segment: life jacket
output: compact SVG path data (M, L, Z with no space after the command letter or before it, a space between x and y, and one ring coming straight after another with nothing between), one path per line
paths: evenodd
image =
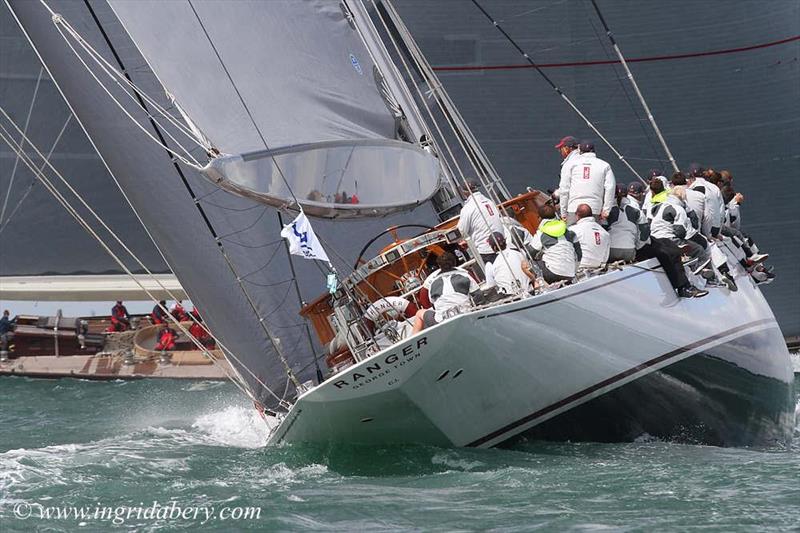
M542 232L552 237L557 238L562 236L566 233L567 229L567 224L563 220L557 219L551 219L543 222L540 228Z

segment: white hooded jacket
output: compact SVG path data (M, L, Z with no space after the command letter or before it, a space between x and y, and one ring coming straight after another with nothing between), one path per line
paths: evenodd
M562 177L559 188L559 196L562 215L575 212L580 204L586 204L590 206L593 213L609 212L614 205L616 182L613 172L609 164L603 160L598 158L594 152L587 152L582 154L571 164L569 178L565 180L565 170L562 166Z

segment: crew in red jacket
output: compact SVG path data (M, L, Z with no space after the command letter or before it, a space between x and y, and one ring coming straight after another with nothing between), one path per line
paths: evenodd
M154 306L153 310L150 316L151 320L154 325L163 324L167 322L166 301L160 300L158 304Z
M118 300L112 309L111 314L111 326L105 331L110 332L121 332L130 329L130 316L126 308L121 300Z
M189 321L189 316L182 305L182 301L178 300L175 304L171 310L171 313L174 318L179 321Z
M215 344L213 339L210 334L203 325L203 321L201 316L196 308L191 311L193 322L189 329L189 333L194 337L202 344L208 348L213 348Z
M174 350L176 345L177 335L176 331L171 328L165 324L159 336L159 340L154 349L158 351Z

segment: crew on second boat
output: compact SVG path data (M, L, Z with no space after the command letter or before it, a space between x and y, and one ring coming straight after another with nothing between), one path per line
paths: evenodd
M129 330L131 326L129 313L121 300L118 300L111 311L111 324L107 330L109 332L120 332Z
M0 352L7 352L9 345L9 341L13 333L16 319L12 320L9 318L10 314L9 310L4 310L3 313L2 318L0 318Z

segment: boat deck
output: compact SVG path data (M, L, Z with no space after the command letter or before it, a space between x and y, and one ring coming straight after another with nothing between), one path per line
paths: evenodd
M174 352L169 363L161 362L159 358L134 357L133 364L126 364L124 356L120 354L107 354L58 356L25 356L0 363L0 376L9 375L43 378L58 378L69 377L81 379L104 380L128 380L148 378L226 380L226 372L230 372L229 364L223 358L212 364L201 352Z

